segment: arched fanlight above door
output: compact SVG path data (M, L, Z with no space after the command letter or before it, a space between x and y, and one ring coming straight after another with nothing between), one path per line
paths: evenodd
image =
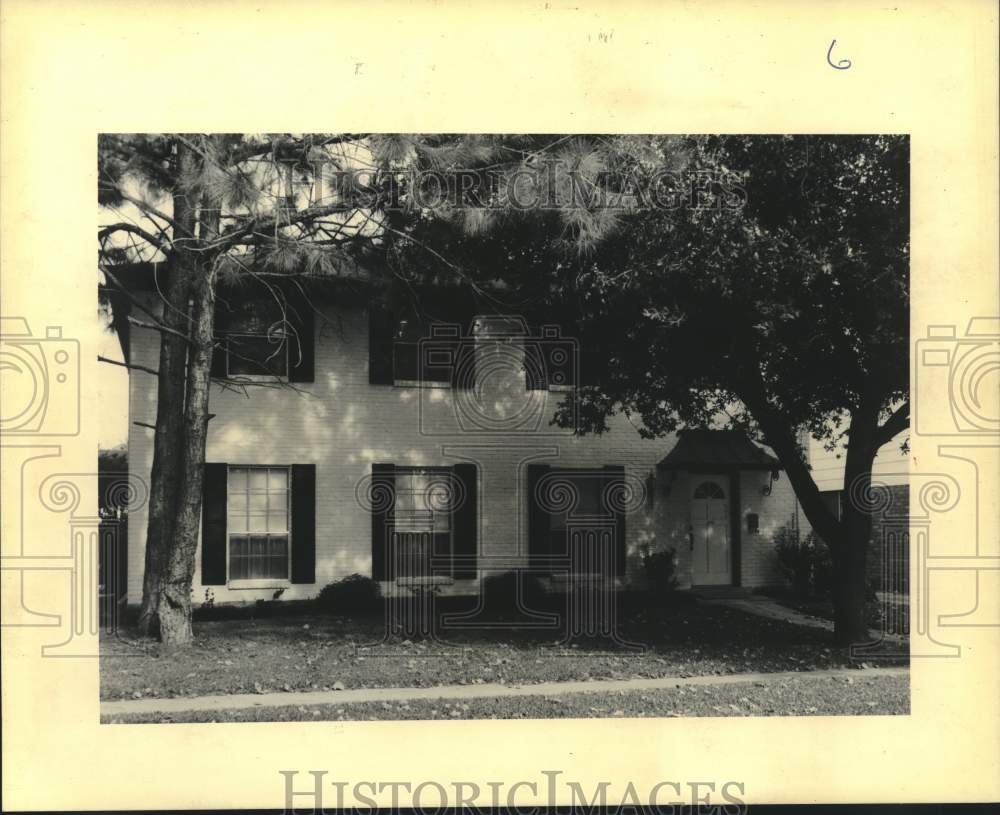
M721 486L714 482L705 481L698 485L693 494L693 499L725 499L726 495Z

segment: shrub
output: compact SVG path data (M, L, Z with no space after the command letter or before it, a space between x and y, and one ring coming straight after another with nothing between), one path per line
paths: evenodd
M659 595L672 592L677 586L676 574L677 564L677 557L675 549L671 548L663 550L652 551L646 546L642 552L642 561L648 584L650 590Z
M774 545L780 567L790 582L795 593L803 598L828 593L832 583L832 559L828 546L811 532L801 538L795 530L783 525L775 533L773 537Z
M482 580L481 589L484 599L485 606L490 609L500 611L512 611L517 610L518 584L521 584L523 602L530 608L535 608L545 595L545 589L540 579L536 576L515 571L509 571L501 574L487 576Z
M360 574L353 574L325 586L318 595L318 604L325 611L340 613L364 611L369 611L378 607L381 596L381 591L379 583L371 578Z

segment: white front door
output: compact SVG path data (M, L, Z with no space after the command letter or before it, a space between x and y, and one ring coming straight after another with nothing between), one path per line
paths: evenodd
M705 478L698 482L693 493L691 506L692 562L692 581L694 585L728 585L732 583L730 539L730 522L729 505L722 478Z

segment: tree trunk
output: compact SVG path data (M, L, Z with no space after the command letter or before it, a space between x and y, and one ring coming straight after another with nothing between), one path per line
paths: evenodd
M774 450L786 472L806 517L815 532L830 548L834 567L833 599L835 628L834 637L839 644L850 645L870 640L865 620L865 607L867 584L867 554L871 529L871 470L877 448L878 410L866 404L852 413L847 446L844 487L849 499L844 502L844 514L838 521L823 501L807 465L800 454L793 429L781 423L768 409L765 401L761 400L752 406L758 416L767 444Z
M165 332L161 334L157 389L157 410L153 458L151 470L142 599L138 624L141 632L148 636L159 636L160 581L174 538L174 523L177 516L181 463L176 453L177 441L182 435L186 381L187 343L175 335ZM188 301L192 272L191 254L185 249L177 249L171 253L168 264L169 273L164 294L162 321L164 325L187 336L189 328L189 312ZM174 198L174 216L179 234L174 236L176 242L184 243L194 234L195 212L184 194L176 194ZM178 159L181 163L191 161L190 152L182 147Z
M860 644L871 640L865 617L868 584L867 557L871 534L873 509L878 506L878 497L872 493L871 472L878 445L875 440L878 423L878 410L864 405L852 415L846 454L844 483L845 497L841 522L841 534L835 544L831 542L835 577L833 594L836 641L844 645Z
M214 256L199 258L196 276L191 288L191 343L188 356L186 397L184 409L184 426L180 441L180 484L173 544L160 581L160 637L165 649L172 650L188 645L193 639L191 616L192 583L195 569L202 504L204 464L207 438L211 364L214 342L215 280ZM213 201L202 206L199 236L200 241L210 240L218 234L219 214L218 202Z
M203 270L193 289L194 295L192 333L193 340L188 366L186 403L184 413L184 428L179 440L180 478L176 520L173 532L174 539L160 582L161 598L159 612L161 641L167 648L176 648L190 643L193 637L191 625L191 597L198 542L203 485L203 474L207 434L211 360L213 346L214 294L210 271Z
M833 553L835 579L833 589L833 597L836 641L842 645L854 645L870 641L871 637L865 618L865 608L867 589L867 551L871 525L871 516L861 510L845 510L846 533L838 546L832 547Z
M165 333L161 338L158 374L156 428L151 476L142 603L139 620L140 631L150 637L158 634L159 585L162 568L173 539L173 523L176 517L176 504L179 481L179 462L176 452L176 441L180 436L183 417L187 348L184 340ZM186 332L187 296L186 275L177 263L172 269L167 291L163 322L169 326Z

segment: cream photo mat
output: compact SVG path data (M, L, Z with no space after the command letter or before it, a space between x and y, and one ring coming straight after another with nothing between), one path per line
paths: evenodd
M9 0L0 5L2 314L25 318L37 336L53 325L80 345L80 433L61 437L3 439L3 801L7 809L226 808L283 807L285 782L279 772L326 770L331 781L543 781L540 770L557 770L588 788L601 779L612 782L610 799L630 781L639 792L663 781L740 781L747 802L996 800L1000 795L1000 590L997 585L999 460L996 436L911 433L911 482L917 491L922 475L944 473L959 483L963 499L932 516L932 555L940 558L912 607L929 609L930 631L912 636L911 714L907 716L245 724L99 725L97 642L91 634L75 634L82 657L43 656L42 649L67 639L72 597L70 575L18 557L69 549L67 517L40 505L37 491L20 482L28 446L56 473L93 473L97 456L96 185L96 143L98 132L275 131L786 133L908 133L912 141L912 340L927 336L929 326L954 325L960 338L972 317L997 317L998 306L997 7L994 2L701 2L322 3L36 2ZM915 389L917 408L932 429L952 426L947 388ZM541 786L520 788L518 804L546 803ZM29 627L25 609L56 616L53 627ZM937 618L971 611L964 627L940 627ZM80 500L96 508L96 487ZM942 642L960 653L942 656Z

